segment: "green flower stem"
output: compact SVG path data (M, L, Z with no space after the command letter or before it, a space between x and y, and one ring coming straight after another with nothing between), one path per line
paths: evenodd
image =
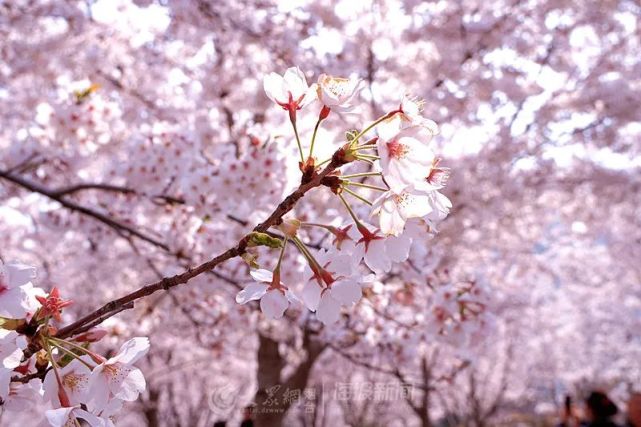
M90 356L93 358L95 357L102 358L93 352L87 349L86 348L76 344L69 341L63 340L57 338L51 337L49 337L49 341L50 340L55 344L59 344L56 346L62 345L66 345L77 350L81 351Z
M366 184L358 182L350 181L342 181L347 185L359 187L366 188L378 191L382 191L383 192L388 191L388 188Z
M292 125L297 143L299 151L301 162L304 163L304 159L302 147L299 135L297 128L296 121L290 117L290 121Z
M315 223L301 223L301 226L310 227L317 227L325 229L331 232L332 231L334 227L327 225Z
M314 146L317 134L317 132L323 120L322 115L319 115L319 117L315 125L312 136L309 154L310 159L311 158L313 154Z
M371 202L348 188L344 187L343 186L343 190L351 195L356 198L370 206L372 206L372 202ZM357 224L358 226L359 222L357 222ZM352 217L354 218L353 214Z
M94 367L96 367L91 365L84 360L80 358L80 356L64 347L60 344L57 343L50 339L50 343L68 355L78 360L86 366L92 371Z
M379 176L383 174L380 172L362 172L364 173L359 173L344 175L342 175L339 177L348 179L351 178L365 177L372 176Z
M353 139L353 140L357 140L360 138L370 130L385 120L386 120L392 117L396 114L400 112L401 111L396 110L386 114L382 116L368 126L356 135Z
M298 237L294 237L292 240L297 247L301 253L312 267L312 270L320 271L323 269L318 262L308 250L306 246Z
M279 272L280 272L281 265L285 252L286 247L288 242L288 238L289 237L285 236L283 242L282 248L278 259L277 264L274 270L274 273Z

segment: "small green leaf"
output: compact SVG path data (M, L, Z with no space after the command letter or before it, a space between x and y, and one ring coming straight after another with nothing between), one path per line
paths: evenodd
M266 246L272 248L281 248L283 244L282 240L278 238L273 237L265 233L255 232L251 233L248 245L249 247L256 246Z

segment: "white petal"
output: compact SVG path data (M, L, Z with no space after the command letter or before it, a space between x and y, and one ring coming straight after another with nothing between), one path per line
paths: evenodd
M50 425L54 427L64 427L65 425L72 415L71 413L76 408L70 407L65 407L67 408L62 408L50 410L45 411L45 416Z
M126 364L132 364L144 356L148 352L150 345L148 337L136 337L124 343L116 356L110 359L110 361L115 361Z
M24 294L21 288L17 287L4 290L0 295L0 317L15 319L19 319L23 318L28 314L24 306Z
M322 296L316 312L316 315L319 320L326 325L333 324L338 320L340 313L340 306L339 302L330 296L329 292L325 292Z
M304 285L301 296L304 303L308 309L312 311L316 311L318 307L321 295L321 288L319 284L314 280L310 280Z
M391 262L389 258L386 253L384 240L375 240L370 242L368 251L364 254L364 260L369 268L376 272L389 272L391 269Z
M428 194L417 192L406 192L401 195L401 198L398 202L398 209L405 219L422 217L433 211L433 199Z
M236 298L236 302L240 304L244 304L250 301L260 299L267 291L269 285L262 283L250 283L242 290L237 294Z
M5 400L9 393L9 387L11 380L12 375L12 371L7 369L0 369L0 399Z
M125 401L133 401L137 399L139 394L145 390L146 386L145 378L140 370L141 369L133 368L122 381L117 391L114 396Z
M289 302L286 297L279 290L275 290L275 289L268 292L261 298L260 303L260 308L263 313L267 318L274 319L281 318L289 305Z
M110 392L107 378L103 372L104 365L100 365L94 369L90 377L88 385L90 398L90 407L100 410L108 404Z
M288 95L285 89L283 77L273 72L264 77L263 81L263 85L265 92L269 98L273 101L277 103L288 103Z
M399 237L393 236L386 238L386 252L388 257L394 262L403 262L408 259L412 241L410 237L403 235L397 236Z
M308 87L305 76L301 70L297 67L292 67L287 69L284 75L283 79L287 90L292 93L294 100L296 100L307 92Z
M298 304L302 305L304 303L289 289L285 291L285 295L287 299L290 303Z
M43 384L43 400L51 402L53 407L60 407L60 402L58 396L58 391L59 387L53 370L50 370L46 375Z
M21 286L29 282L36 277L36 271L35 267L30 266L16 263L17 264L6 264L5 266L8 278L8 284L10 288Z
M405 220L400 214L398 210L394 210L390 212L385 211L381 211L379 221L381 232L386 235L393 235L395 236L400 234L404 231Z
M264 269L258 269L256 270L250 270L250 275L258 282L262 282L270 284L272 282L273 278L273 274L271 271Z
M92 427L104 427L108 425L106 421L100 418L93 414L81 409L77 409L73 412L77 417L85 420Z
M342 304L350 306L358 302L362 296L362 291L360 285L352 279L345 279L333 283L330 289L331 297Z

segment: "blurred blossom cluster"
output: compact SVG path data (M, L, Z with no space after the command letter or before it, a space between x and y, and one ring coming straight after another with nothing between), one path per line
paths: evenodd
M579 395L598 387L620 402L641 385L641 285L641 144L640 6L633 0L586 1L334 1L18 0L0 3L0 424L5 425L101 425L208 426L217 421L263 425L488 425L551 422L566 393ZM334 391L381 383L412 392L395 395L393 404ZM124 304L111 303L156 283L155 291ZM213 268L195 269L229 250L232 254ZM187 272L189 277L180 283L169 280Z

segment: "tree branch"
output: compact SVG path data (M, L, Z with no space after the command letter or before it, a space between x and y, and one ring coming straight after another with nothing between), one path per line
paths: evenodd
M138 238L161 248L167 251L171 249L165 244L157 240L138 231L130 226L116 220L98 211L86 207L65 199L56 191L51 190L4 170L0 170L0 177L17 185L33 192L38 193L58 202L63 206L73 211L78 212L91 217L114 229L123 231Z
M213 269L220 264L245 252L251 235L249 232L233 247L210 260L193 268L189 268L182 273L171 277L166 277L160 280L142 287L137 290L122 297L111 301L74 322L62 328L57 332L56 337L65 338L75 335L88 324L96 325L99 318L103 321L121 311L122 307L161 290L168 290L178 285L186 283L193 278L203 273ZM310 190L321 185L322 179L347 162L342 159L342 150L338 150L332 157L332 159L325 169L307 182L303 183L280 203L266 220L254 227L253 232L265 232L272 226L280 224L284 215L293 209L297 202ZM17 183L36 192L49 196L54 196L47 190L0 171L0 176ZM26 359L39 350L39 345L32 342L24 353ZM68 203L63 198L61 202Z

